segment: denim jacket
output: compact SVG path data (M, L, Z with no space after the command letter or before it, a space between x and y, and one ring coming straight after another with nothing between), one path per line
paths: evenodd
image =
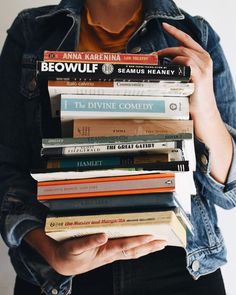
M43 258L23 242L24 236L30 231L39 227L43 227L47 211L44 206L38 203L36 199L36 183L29 174L29 169L40 167L41 163L40 157L41 137L60 137L60 121L51 118L50 107L46 81L36 80L35 63L37 59L42 59L44 50L75 50L79 37L81 14L83 7L83 0L62 0L58 6L47 6L25 10L18 15L8 32L8 36L2 51L0 62L0 206L0 224L1 234L5 242L10 248L9 252L13 266L18 274L23 278L34 284L39 285L46 294L57 294L62 295L70 293L72 277L59 275L45 262ZM210 53L214 66L214 88L218 107L225 123L234 141L236 137L236 95L231 75L219 42L219 37L205 20L200 17L193 17L178 8L172 0L145 0L144 5L144 20L142 24L130 39L126 47L126 52L139 53L149 53L160 49L177 45L177 41L163 31L161 25L161 21L166 21L189 34ZM194 278L214 271L226 262L226 249L218 226L215 205L228 209L233 208L236 204L236 178L233 174L225 186L217 182L210 176L211 156L207 147L202 143L196 140L197 170L194 174L197 190L197 194L192 197L192 213L191 220L194 226L194 235L189 235L187 246L187 269ZM232 165L231 171L236 168Z

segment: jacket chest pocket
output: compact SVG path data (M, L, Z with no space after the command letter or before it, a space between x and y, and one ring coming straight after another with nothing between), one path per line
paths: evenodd
M21 94L25 97L29 99L35 98L35 97L39 96L40 92L38 84L37 74L36 67L36 56L29 54L25 54L24 56L23 54L22 65L21 77L20 90Z

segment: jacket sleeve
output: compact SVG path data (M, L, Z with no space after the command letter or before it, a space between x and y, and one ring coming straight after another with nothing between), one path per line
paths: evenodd
M32 154L26 120L27 114L25 114L25 97L20 93L21 83L21 64L23 51L27 33L24 27L23 17L20 14L16 19L11 27L8 31L8 35L3 48L0 59L0 211L0 226L1 234L4 240L9 247L15 247L19 245L26 233L38 227L42 227L44 223L45 208L37 202L36 197L37 188L36 183L29 174L31 164Z
M226 183L223 185L212 178L210 174L211 168L211 153L205 145L197 140L195 142L197 162L197 170L195 174L195 178L199 191L203 196L207 197L210 202L213 202L223 208L228 209L232 208L236 206L236 151L235 147L236 137L236 94L233 79L226 59L220 43L220 39L213 29L202 17L200 20L202 27L202 33L203 45L210 55L213 61L214 89L218 108L225 123L226 127L231 135L234 147L234 153L233 158ZM222 158L224 155L222 152Z

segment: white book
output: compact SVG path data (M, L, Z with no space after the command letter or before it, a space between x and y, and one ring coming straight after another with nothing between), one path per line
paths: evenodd
M148 152L158 152L169 153L173 149L179 148L179 142L183 141L173 141L165 142L151 141L147 142L141 141L139 142L133 142L129 143L125 142L111 143L113 144L107 143L83 144L69 145L61 145L50 147L43 147L41 150L41 155L44 156L70 156L91 155L106 154L106 155L110 154L125 153L135 153L147 151Z

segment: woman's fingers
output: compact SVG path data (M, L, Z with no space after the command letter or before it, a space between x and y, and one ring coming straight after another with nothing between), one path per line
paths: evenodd
M116 239L112 240L108 240L107 244L101 247L98 251L97 255L103 258L107 264L116 260L130 259L134 259L162 249L167 245L166 241L162 240L157 240L155 236L147 235L138 236Z
M143 235L141 236L137 236L124 238L109 240L106 251L107 250L111 250L114 253L120 253L123 251L121 250L126 250L140 246L154 240L155 238L154 236L150 235Z
M173 26L169 24L164 22L162 25L166 32L167 32L177 40L184 46L191 49L201 52L205 51L204 50L200 45L187 34Z
M193 62L197 64L199 67L204 68L206 67L207 58L210 56L204 52L200 53L194 50L181 46L178 47L173 47L167 48L160 50L157 52L159 57L163 56L172 58L172 63L173 61L173 59L177 57L185 57L185 61L188 62L184 65L190 66Z
M123 260L132 259L136 259L154 252L159 251L164 249L166 245L166 242L161 240L154 240L150 242L140 246L126 250L122 250L122 251L120 254L120 259Z
M163 22L163 26L168 33L169 33L181 43L181 45L176 47L165 48L158 51L158 56L170 57L173 63L180 64L191 67L191 77L194 82L200 81L204 78L212 76L212 70L213 66L212 64L212 60L208 52L204 50L201 46L188 35L180 30Z
M84 252L87 251L94 249L106 243L108 239L107 235L106 235L102 233L100 234L90 235L88 236L70 240L68 240L64 242L63 243L64 248L68 255L79 255Z

